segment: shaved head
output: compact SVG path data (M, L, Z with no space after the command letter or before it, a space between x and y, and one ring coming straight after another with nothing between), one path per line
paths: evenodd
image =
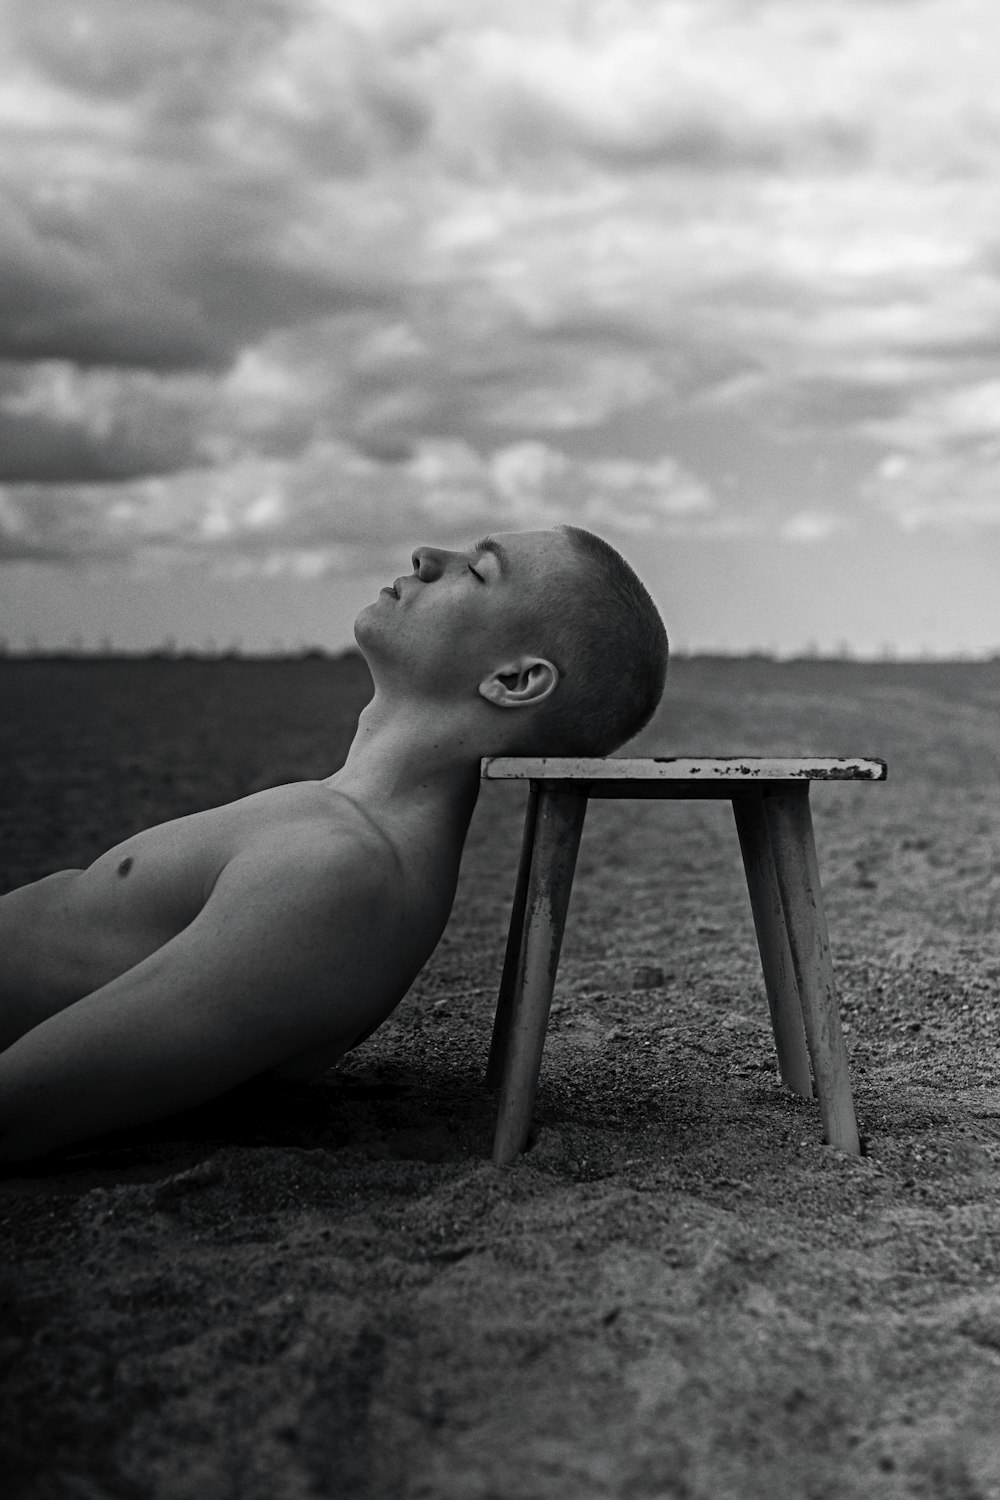
M606 755L636 735L649 722L662 696L668 661L668 639L661 617L648 591L626 560L603 538L581 528L566 526L558 529L571 541L573 568L553 580L554 586L546 602L545 645L550 645L561 676L559 686L534 733L540 743L532 748L536 753Z

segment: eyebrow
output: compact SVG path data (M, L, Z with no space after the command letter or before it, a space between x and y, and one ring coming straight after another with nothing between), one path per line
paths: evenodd
M504 547L494 537L487 535L475 543L473 550L478 554L489 553L495 556L497 560L501 577L507 578L510 570L510 562L509 555Z

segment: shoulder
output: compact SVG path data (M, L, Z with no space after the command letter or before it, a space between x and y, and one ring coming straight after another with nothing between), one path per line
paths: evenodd
M309 836L290 841L267 835L250 842L224 866L198 918L188 927L185 947L229 988L238 981L241 992L270 995L278 982L273 966L278 965L281 992L288 1001L288 984L294 985L297 1011L327 996L332 971L358 985L370 956L392 945L398 923L398 905L388 873L372 860L358 857L357 847L326 844Z
M363 831L340 827L336 824L291 824L262 830L233 855L219 875L212 897L264 902L273 907L328 914L332 906L353 910L383 900L393 892L395 864L392 852Z

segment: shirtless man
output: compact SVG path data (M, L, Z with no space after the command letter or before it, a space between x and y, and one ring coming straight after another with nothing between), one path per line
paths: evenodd
M666 670L667 640L656 608L628 565L600 537L569 527L488 538L465 551L417 548L411 574L400 578L360 613L354 629L376 687L343 767L327 779L277 787L137 833L83 870L60 871L0 899L0 1160L25 1159L114 1128L145 1122L199 1104L261 1073L296 1080L316 1077L390 1015L435 947L451 911L463 845L478 794L480 757L497 753L605 754L638 732L657 706Z

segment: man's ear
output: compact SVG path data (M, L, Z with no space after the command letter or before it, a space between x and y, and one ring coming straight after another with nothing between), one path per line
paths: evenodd
M537 706L551 695L559 682L559 671L553 663L544 658L524 657L507 663L482 680L478 687L479 694L495 705L506 708Z

